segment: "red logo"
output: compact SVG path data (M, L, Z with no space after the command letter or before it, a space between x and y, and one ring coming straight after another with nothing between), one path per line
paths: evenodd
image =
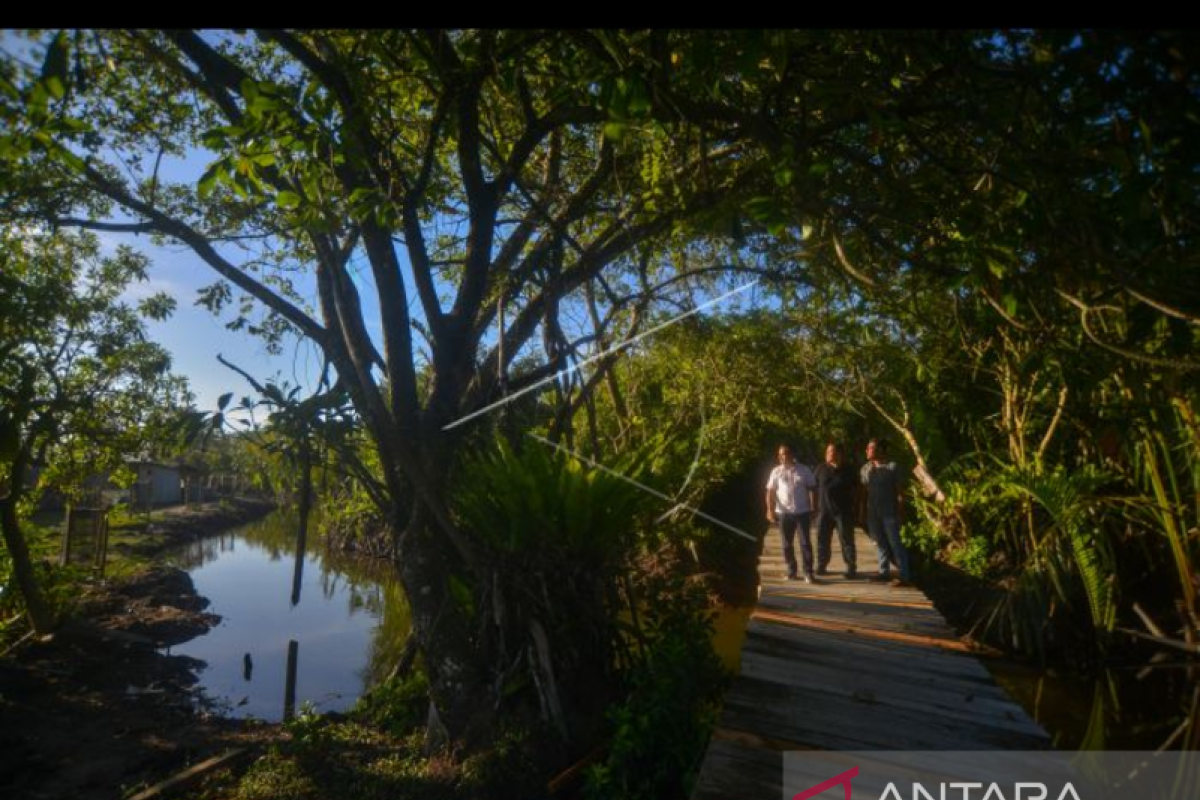
M845 800L851 800L851 780L858 775L860 769L856 766L848 770L816 785L793 796L792 800L807 800L839 784L844 784L845 790Z

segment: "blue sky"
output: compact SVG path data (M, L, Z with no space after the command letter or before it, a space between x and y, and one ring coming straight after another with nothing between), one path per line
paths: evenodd
M108 245L127 244L151 258L150 280L133 286L126 293L126 299L135 300L159 292L166 292L178 302L176 312L164 322L147 321L148 336L169 350L173 357L173 371L188 378L199 409L214 410L220 395L232 391L236 398L255 394L244 379L216 361L218 352L261 381L270 378L311 385L321 365L320 356L311 344L294 340L285 346L285 353L276 357L269 354L262 340L243 331L229 331L224 324L234 316L228 312L219 318L195 304L197 290L215 281L217 274L186 247L156 247L146 237L106 234L101 236Z
M100 237L108 249L124 243L147 256L151 262L148 281L132 286L126 293L126 298L134 301L158 292L164 292L177 300L176 312L166 321L147 321L148 336L169 350L173 357L173 371L188 378L199 408L208 411L215 410L220 395L234 391L235 401L244 395L255 396L252 388L241 376L217 362L218 353L262 382L270 379L308 386L315 385L322 362L319 352L311 343L293 338L287 342L281 355L271 355L261 339L246 332L227 330L226 323L235 317L236 299L219 318L195 303L200 289L217 281L220 276L188 247L181 245L155 245L148 236L101 232ZM164 159L160 173L164 181L195 183L214 156L206 151L193 150L183 159ZM239 264L239 254L225 250L222 254ZM123 219L122 215L114 214L112 219Z

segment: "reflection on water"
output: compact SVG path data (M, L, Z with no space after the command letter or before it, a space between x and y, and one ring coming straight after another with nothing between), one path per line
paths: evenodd
M173 653L187 655L207 662L199 681L209 696L228 706L229 715L278 721L286 711L311 702L319 711L345 710L368 688L383 678L396 662L410 628L410 614L393 567L388 563L310 548L297 559L295 518L280 512L247 526L191 544L173 554L172 563L189 572L199 594L212 601L209 610L222 616L222 622L207 634L172 649Z
M1143 672L1140 668L1111 669L1094 676L1066 676L999 659L984 662L996 680L1051 736L1055 747L1064 750L1156 750L1170 739L1186 716L1181 699L1190 696L1186 671L1168 665Z

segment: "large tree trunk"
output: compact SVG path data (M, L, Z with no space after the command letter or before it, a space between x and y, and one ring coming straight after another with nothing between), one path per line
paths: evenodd
M9 493L0 502L0 525L5 543L13 563L13 572L25 603L33 629L40 634L51 633L56 626L56 622L39 588L26 542L20 529L17 506L22 494L21 489L26 459L19 456L14 461L9 477Z
M480 656L478 610L473 604L475 578L436 528L433 515L419 499L397 541L396 556L401 577L410 605L414 636L423 654L430 684L431 702L429 729L430 743L435 746L451 742L473 749L486 743L491 730L492 710L489 671Z
M541 740L536 756L548 772L564 766L592 747L611 688L610 632L601 576L590 565L563 562L540 553L502 555L478 550L467 564L436 523L435 514L424 501L418 500L397 543L396 557L413 618L413 634L424 657L431 693L428 735L431 747L450 742L469 751L491 746L500 717L507 723L554 731L556 735Z

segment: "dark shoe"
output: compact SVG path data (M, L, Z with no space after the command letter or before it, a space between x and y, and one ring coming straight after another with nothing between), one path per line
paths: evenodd
M891 581L891 577L889 573L878 573L878 574L870 576L866 579L870 582L882 583Z
M790 573L786 576L786 580L791 581L796 581L800 579L799 575L794 573Z
M816 575L823 576L829 574L826 566L822 566L817 568Z
M857 578L858 574L856 570L850 569L844 573L845 578L852 580Z

